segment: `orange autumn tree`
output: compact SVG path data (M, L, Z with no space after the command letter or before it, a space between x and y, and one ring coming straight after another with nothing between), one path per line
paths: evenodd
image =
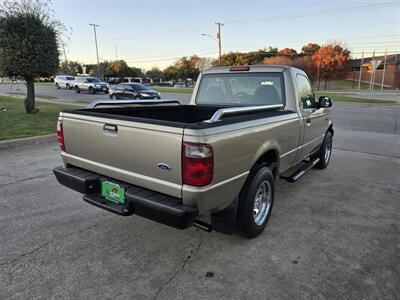
M318 49L312 56L312 60L314 71L319 74L318 78L321 77L325 79L325 89L327 89L327 85L328 79L338 79L342 78L345 74L346 65L348 60L349 60L350 52L339 45L327 45ZM318 86L319 88L319 81Z
M285 48L283 49L278 52L279 55L284 56L293 57L297 56L297 51L291 48Z

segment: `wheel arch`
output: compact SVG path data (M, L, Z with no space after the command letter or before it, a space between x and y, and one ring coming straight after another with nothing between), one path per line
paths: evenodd
M273 147L266 150L260 155L258 157L254 163L251 169L252 170L265 166L270 167L275 179L278 174L279 170L279 152L278 148Z
M331 132L332 136L334 135L333 124L330 124L329 129L328 127L327 132Z

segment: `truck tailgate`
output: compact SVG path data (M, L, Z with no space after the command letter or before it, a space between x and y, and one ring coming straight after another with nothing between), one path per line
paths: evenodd
M181 197L182 180L181 171L181 151L183 128L179 128L136 122L98 117L61 113L66 151L62 153L64 163L82 168L93 172L176 197ZM163 164L160 168L159 164Z

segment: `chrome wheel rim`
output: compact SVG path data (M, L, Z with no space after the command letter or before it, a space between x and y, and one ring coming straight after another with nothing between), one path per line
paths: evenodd
M264 222L269 212L271 207L272 197L272 190L271 186L269 182L265 180L260 185L256 193L254 201L253 213L254 221L256 225L262 225Z
M332 140L330 139L326 146L324 158L326 163L330 160L332 149Z

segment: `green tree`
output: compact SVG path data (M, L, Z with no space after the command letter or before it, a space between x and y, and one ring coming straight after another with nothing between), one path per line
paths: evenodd
M321 48L318 44L314 43L308 43L308 44L303 46L302 49L301 54L306 55L312 55Z
M153 67L153 68L147 71L146 74L147 77L152 79L155 80L159 79L163 77L163 73L159 68L155 67Z
M174 65L167 67L163 72L163 80L175 80L179 79L178 74L178 68Z
M267 50L268 53L273 54L278 54L279 51L277 47L273 47L269 46Z
M62 62L61 63L58 72L59 74L63 74L77 76L78 74L82 74L82 66L79 62L73 61L67 61L69 62L64 61Z
M0 7L0 69L9 76L21 76L26 80L27 86L27 96L25 100L25 109L27 113L36 113L35 102L34 78L42 76L50 76L55 74L59 67L59 53L57 41L57 32L61 25L58 21L54 20L52 12L49 7L50 1L40 0L2 0Z
M113 61L110 61L107 66L107 69L110 75L108 76L111 77L128 77L131 72L130 68L127 63L123 60L117 60Z
M268 54L265 50L261 49L257 51L245 53L246 52L231 52L223 54L221 58L221 64L227 66L248 65L258 64L262 62L263 60Z
M167 67L163 72L163 80L176 80L181 79L185 80L189 78L196 80L200 72L200 70L204 68L210 61L206 59L201 58L196 55L189 57L183 57L177 61L176 61L174 65Z

